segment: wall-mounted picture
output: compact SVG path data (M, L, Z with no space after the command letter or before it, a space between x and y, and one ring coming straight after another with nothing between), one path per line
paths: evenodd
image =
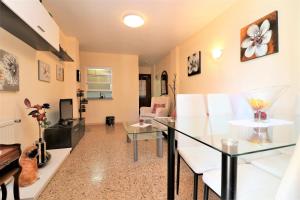
M279 51L278 36L278 13L279 12L275 11L271 13L249 25L241 29L241 34L240 32L241 39L240 58L242 62L243 62L268 55L276 53Z
M0 91L18 91L19 89L19 66L17 58L12 54L0 49Z
M81 81L81 75L80 70L76 70L76 81L79 82Z
M38 79L41 81L50 82L50 77L51 79L50 72L50 65L40 60L38 60Z
M197 52L199 53L195 53L190 56L189 55L187 59L187 63L188 67L187 68L188 72L188 76L197 75L195 74L200 74L201 72L201 51Z
M56 79L59 81L64 81L64 69L62 65L56 65Z

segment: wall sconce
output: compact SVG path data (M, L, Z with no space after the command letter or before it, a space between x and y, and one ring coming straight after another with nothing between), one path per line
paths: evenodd
M223 50L219 48L215 48L217 49L213 49L212 53L212 57L215 59L219 59L222 55L223 54Z

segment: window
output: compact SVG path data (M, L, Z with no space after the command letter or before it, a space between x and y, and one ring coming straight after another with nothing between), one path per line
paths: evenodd
M111 99L112 97L112 69L109 67L89 67L87 70L87 98L90 99Z

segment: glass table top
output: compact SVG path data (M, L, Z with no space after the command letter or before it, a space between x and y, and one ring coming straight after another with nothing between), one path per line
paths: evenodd
M153 133L165 131L167 130L167 127L163 125L162 124L152 120L151 122L151 120L146 122L145 121L144 125L149 125L145 127L140 127L138 126L139 122L124 122L123 125L125 129L128 134L138 134Z
M282 148L295 145L297 141L300 129L300 119L295 118L273 120L269 120L265 122L256 123L252 119L246 120L234 120L225 116L220 117L201 117L197 118L193 117L178 117L174 120L167 118L157 118L156 121L184 135L227 155L232 156L237 156L269 150ZM178 142L180 146L180 139Z

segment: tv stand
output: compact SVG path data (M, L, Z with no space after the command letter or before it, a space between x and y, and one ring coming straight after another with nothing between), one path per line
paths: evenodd
M85 131L85 119L83 118L81 119L76 119L70 120L69 119L67 123L62 123L60 122L46 129L45 130L44 134L44 138L46 142L47 149L73 148L71 149L73 149L84 135Z

